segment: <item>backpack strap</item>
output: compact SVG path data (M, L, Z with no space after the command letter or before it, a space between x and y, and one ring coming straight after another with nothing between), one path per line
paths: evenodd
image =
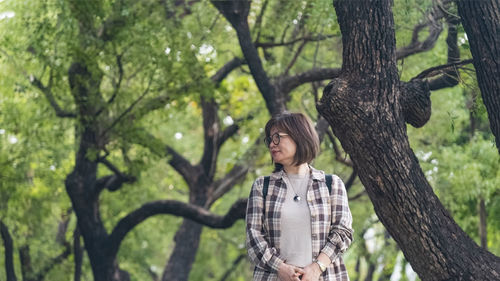
M333 180L332 175L328 174L325 175L326 182L327 188L328 186L329 194L331 194L332 186L332 184Z
M265 176L264 179L263 189L262 191L264 199L264 202L267 195L269 185L270 177L271 176Z

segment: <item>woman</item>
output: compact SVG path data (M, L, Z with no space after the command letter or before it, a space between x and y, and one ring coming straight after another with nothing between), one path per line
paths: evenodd
M341 255L352 242L352 217L348 206L346 190L340 178L334 175L329 188L323 171L315 169L308 164L316 157L319 150L319 142L318 137L309 119L301 113L284 113L270 119L265 126L266 142L276 169L267 179L260 177L253 184L248 202L246 218L247 248L250 259L255 263L253 280L314 281L349 280Z

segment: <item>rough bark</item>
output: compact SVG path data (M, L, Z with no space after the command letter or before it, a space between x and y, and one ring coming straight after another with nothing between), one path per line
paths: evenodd
M496 145L500 154L500 78L500 44L500 0L483 0L479 1L473 0L457 0L458 11L468 38L472 55L478 83L480 88L483 100L487 110L491 130L496 139Z
M323 96L317 107L319 111L328 121L358 170L359 177L373 203L376 214L400 247L409 262L422 280L498 280L500 276L500 259L477 245L461 230L444 208L428 183L410 146L406 132L405 110L396 63L394 25L390 0L378 0L364 1L363 5L352 5L350 1L340 0L334 2L343 38L343 57L342 74L325 88Z

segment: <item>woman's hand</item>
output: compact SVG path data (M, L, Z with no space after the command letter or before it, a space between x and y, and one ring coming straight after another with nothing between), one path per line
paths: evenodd
M318 281L321 274L322 273L317 263L313 262L304 268L303 271L304 272L302 276L301 281Z
M278 271L278 276L280 281L300 281L299 277L304 274L304 271L300 268L284 263L282 263L279 268Z

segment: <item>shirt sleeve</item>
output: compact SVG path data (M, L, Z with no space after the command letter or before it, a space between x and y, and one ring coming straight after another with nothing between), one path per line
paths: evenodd
M328 236L327 241L321 252L325 253L330 259L333 262L342 254L346 251L352 242L353 238L352 217L349 207L347 193L344 184L340 178L336 176L333 176L333 182L330 196L331 202L331 223Z
M275 247L270 247L268 235L265 231L263 226L264 218L264 203L262 190L263 186L263 177L259 177L252 186L248 201L246 215L246 245L249 257L256 266L270 272L278 271L279 267L285 261L279 256L279 252Z

